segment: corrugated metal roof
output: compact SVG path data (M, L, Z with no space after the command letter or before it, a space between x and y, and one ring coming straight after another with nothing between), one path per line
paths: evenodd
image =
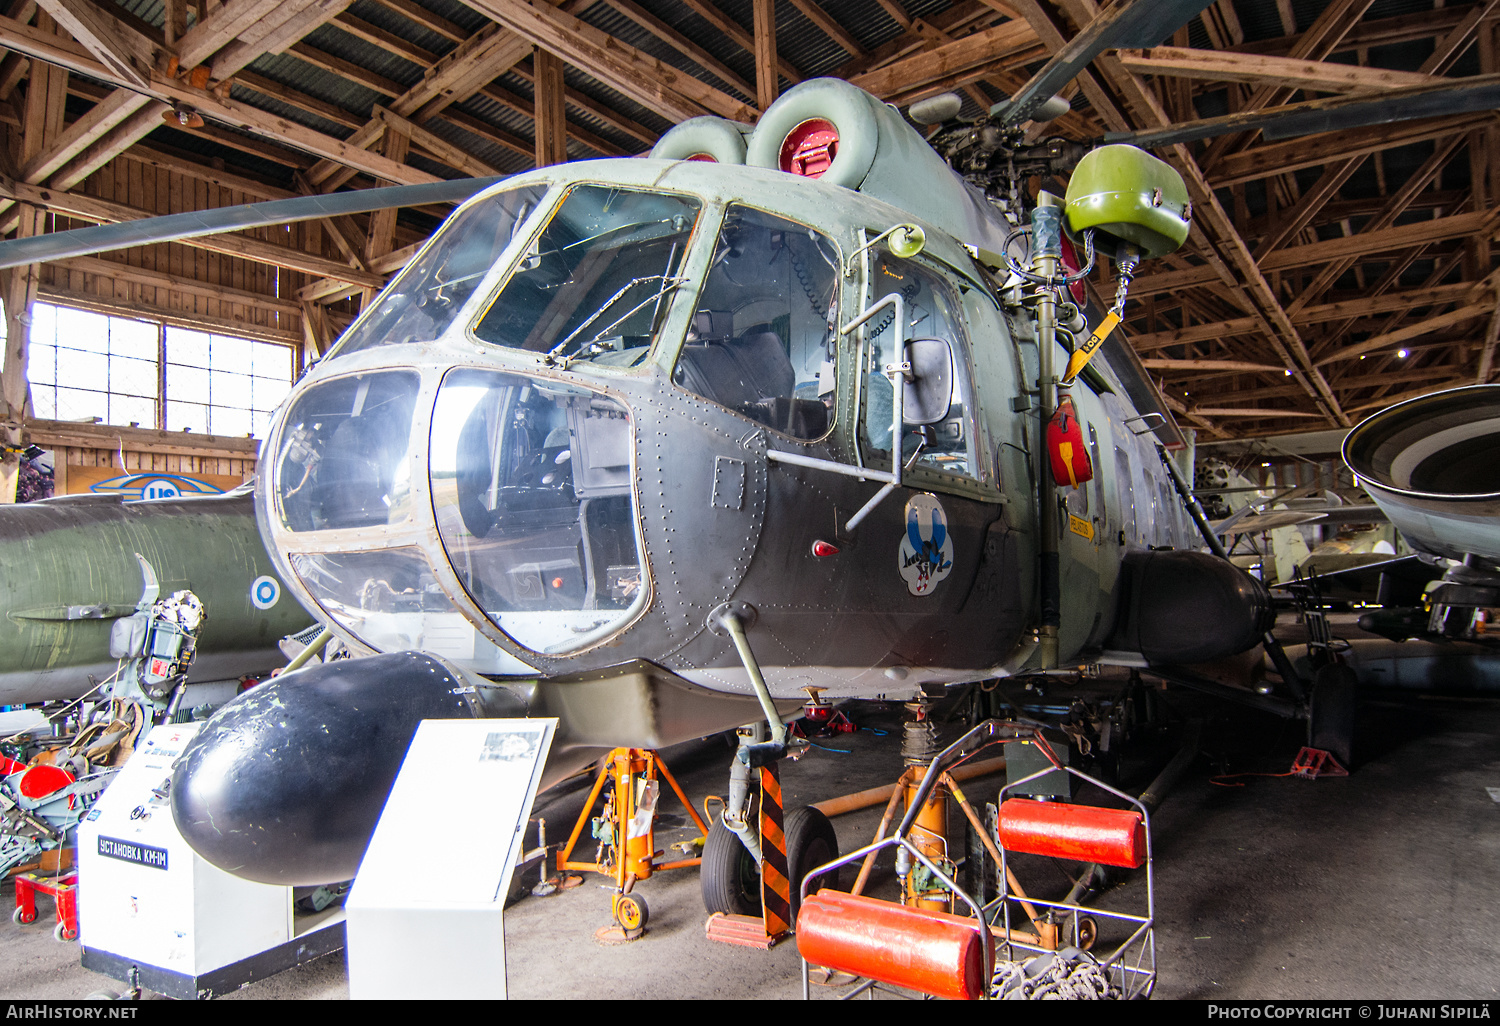
M375 103L386 103L388 98L368 88L333 75L290 54L261 56L250 67L254 71L298 91L363 117L368 117ZM348 131L344 130L336 133L341 139Z
M410 19L372 0L356 0L346 11L360 19L440 56L452 50L457 45L444 36L427 29Z
M426 69L392 50L378 46L342 30L333 24L324 24L304 37L303 42L391 81L400 86L403 92L421 80Z

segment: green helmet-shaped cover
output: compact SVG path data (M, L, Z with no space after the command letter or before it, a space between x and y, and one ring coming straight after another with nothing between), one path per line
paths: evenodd
M1069 232L1076 237L1090 228L1109 238L1134 244L1145 257L1158 257L1175 250L1186 240L1190 225L1190 207L1187 189L1180 175L1169 165L1135 146L1116 144L1095 148L1080 161L1069 182L1065 198L1065 214Z

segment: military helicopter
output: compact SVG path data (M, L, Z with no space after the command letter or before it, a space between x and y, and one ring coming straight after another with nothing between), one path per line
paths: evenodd
M936 130L927 140L900 113L841 80L811 80L788 91L751 127L700 117L666 134L647 159L582 162L535 170L497 183L463 182L310 198L162 220L0 243L0 266L205 232L473 194L289 396L267 439L256 515L287 587L360 657L302 670L249 692L217 713L177 764L171 794L178 827L205 859L248 878L290 885L352 877L417 721L431 717L548 715L562 721L547 776L552 781L615 746L656 748L764 719L772 759L787 746L782 720L809 684L834 697L888 695L1082 663L1123 664L1305 715L1307 690L1283 657L1284 699L1216 685L1188 668L1262 644L1274 615L1263 586L1199 546L1214 539L1169 455L1184 439L1115 325L1137 263L1181 245L1192 217L1186 190L1172 168L1134 147L1025 142L1022 131L1066 80L1105 47L1155 44L1205 3L1119 4L1055 58L1008 104L976 120L959 119L956 98L934 98L909 113ZM1113 260L1119 288L1114 310L1089 301L1082 282L1097 255ZM1073 169L1067 197L1026 195L1025 176ZM1342 118L1421 116L1367 103L1341 106ZM1069 263L1063 221L1085 257ZM1254 128L1244 120L1192 133Z

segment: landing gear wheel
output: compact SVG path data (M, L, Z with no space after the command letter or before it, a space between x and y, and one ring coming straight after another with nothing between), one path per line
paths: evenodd
M736 834L730 831L720 819L713 824L707 836L700 866L700 884L706 912L754 916L761 915L759 866Z
M58 922L54 928L53 933L54 940L61 943L76 940L78 935L76 930L69 930L66 922Z
M802 883L807 873L819 866L839 857L837 835L825 814L809 806L793 808L786 816L785 829L791 890L791 911L794 926L799 906ZM807 894L816 894L820 888L838 889L838 870L833 870L814 880L807 888Z
M17 925L21 925L30 924L36 921L37 914L34 910L28 915L23 907L18 906L14 911L12 915L12 922Z
M622 894L616 899L615 910L615 920L627 934L644 930L649 918L649 909L644 897L634 894Z
M1346 664L1330 664L1318 670L1314 679L1308 717L1308 746L1330 752L1346 770L1351 764L1356 701L1356 675Z

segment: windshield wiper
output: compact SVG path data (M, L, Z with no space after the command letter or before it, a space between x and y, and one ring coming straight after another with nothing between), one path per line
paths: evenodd
M584 330L597 320L627 293L636 286L651 281L662 281L662 287L595 334L589 341L597 341L637 312L649 304L657 302L669 292L689 280L685 277L671 277L664 275L652 275L632 279L615 293L561 342L544 356L544 362L550 363L557 359Z

